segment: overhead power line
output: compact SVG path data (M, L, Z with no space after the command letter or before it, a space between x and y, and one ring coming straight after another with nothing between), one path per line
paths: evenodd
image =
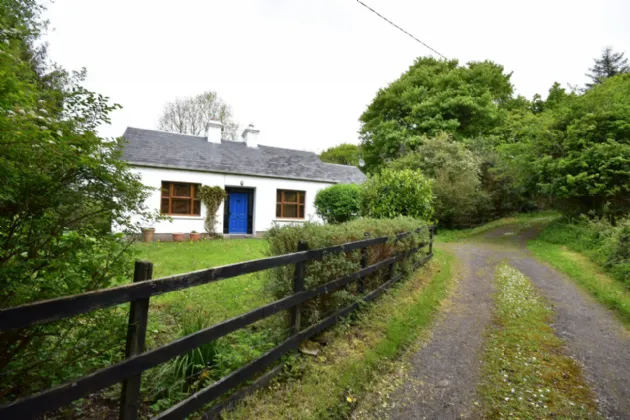
M361 1L357 0L357 2L387 22L407 35L444 59L448 58L416 37L410 33L400 27L382 15Z

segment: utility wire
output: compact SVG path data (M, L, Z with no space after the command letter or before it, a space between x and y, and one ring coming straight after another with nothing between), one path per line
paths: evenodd
M407 35L444 59L448 59L444 55L439 52L411 34L394 23L364 3L360 0L357 0L357 2L387 22Z

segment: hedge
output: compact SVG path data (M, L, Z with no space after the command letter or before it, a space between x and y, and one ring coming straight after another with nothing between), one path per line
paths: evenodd
M412 232L421 227L426 227L426 222L408 217L400 217L392 219L371 219L367 218L336 225L322 225L308 222L301 225L274 227L268 230L265 237L269 245L270 256L296 252L299 241L305 241L310 249L322 248L365 239L365 233L369 233L371 237L394 237L397 233ZM337 279L360 269L360 250L344 254L330 254L318 261L310 261L306 263L305 288L310 289ZM330 294L313 299L302 306L302 325L307 326L320 320L353 302L359 295L356 281L344 288ZM370 247L368 257L368 266L415 247L428 238L428 229L422 229L420 233L414 233L398 241L391 240L384 244ZM266 287L275 298L279 299L293 294L293 283L294 265L266 271ZM390 267L385 267L364 279L364 293L369 292L386 281ZM413 264L419 260L423 254L417 253L396 264L396 273L409 274Z

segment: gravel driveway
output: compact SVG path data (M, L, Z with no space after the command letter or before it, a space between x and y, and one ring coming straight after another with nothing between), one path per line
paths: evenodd
M579 289L575 284L553 269L530 256L524 247L527 239L533 236L532 230L513 235L509 228L502 227L485 235L485 239L508 237L512 240L492 243L485 240L469 241L448 246L457 256L462 268L457 290L451 298L446 310L435 323L431 340L410 358L411 368L408 380L390 396L388 417L395 419L454 419L475 417L475 397L480 375L480 358L484 349L484 332L491 321L494 266L500 261L504 261L522 271L552 304L557 316L554 328L557 334L565 340L568 353L583 365L586 378L596 393L601 414L608 419L630 419L630 334L612 314Z

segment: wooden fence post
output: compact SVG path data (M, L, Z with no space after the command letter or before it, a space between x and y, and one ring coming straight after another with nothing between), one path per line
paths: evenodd
M149 298L135 300L131 302L130 307L128 328L126 346L126 358L130 358L145 351L145 342L147 326L149 303ZM120 404L120 420L133 420L137 419L137 414L140 403L140 390L142 374L123 380ZM152 279L153 266L152 262L146 261L136 261L134 269L134 274L133 283Z
M429 255L432 255L433 253L433 241L435 225L431 226L429 226L429 249Z
M293 292L294 294L305 290L304 283L306 261L295 263L295 269L293 281ZM301 305L295 305L291 311L291 318L290 322L291 328L291 336L300 331L301 317ZM308 250L308 244L302 240L298 242L297 252L300 252Z
M395 265L396 263L395 262L389 265L389 267L387 281L391 280L394 277L395 273ZM398 243L398 239L397 237L394 241L394 251L396 248L396 244Z
M360 262L362 270L368 266L369 248L370 247L365 247L361 249L361 258ZM359 294L360 293L364 293L364 283L365 277L361 277L358 281ZM365 231L364 235L365 239L369 239L370 235L370 233Z

